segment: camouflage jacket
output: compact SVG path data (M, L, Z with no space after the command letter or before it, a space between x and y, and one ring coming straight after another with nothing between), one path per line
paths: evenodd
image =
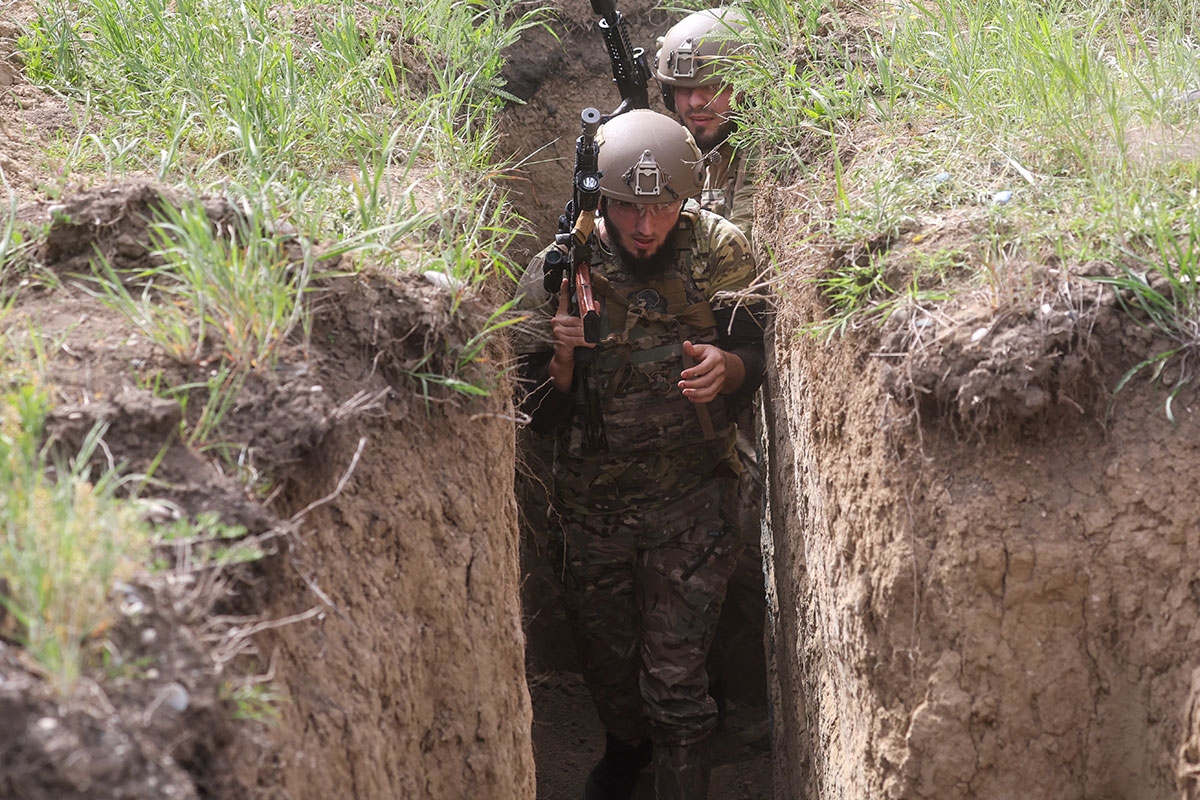
M699 198L701 207L729 220L741 230L750 241L754 214L754 199L756 188L752 176L753 163L743 152L734 150L727 141L717 148L718 160L706 167L704 187Z
M749 287L756 275L745 237L731 223L689 202L681 213L679 225L665 246L674 253L674 267L659 279L639 282L623 268L618 257L597 246L592 249L593 289L601 306L602 334L591 367L577 370L572 394L545 390L529 413L549 415L555 402L569 408L564 420L555 427L555 493L559 500L581 511L617 512L637 507L656 506L680 498L724 465L736 471L736 460L732 457L735 432L726 410L726 395L700 407L685 398L677 386L684 363L682 341L715 344L742 355L748 377L737 394L752 394L761 381L763 358L761 327L744 306L735 311L736 300L727 295ZM539 353L546 364L553 346L550 322L557 308L557 297L549 297L542 285L544 251L533 258L524 276L518 308L530 317L516 328L516 350L527 361ZM734 336L732 319L738 321L740 336ZM545 380L544 373L525 376Z

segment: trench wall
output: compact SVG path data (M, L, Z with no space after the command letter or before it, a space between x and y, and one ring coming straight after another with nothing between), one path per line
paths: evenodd
M1200 502L1196 490L1200 437L1192 407L1178 402L1174 426L1163 414L1165 391L1142 381L1123 390L1107 428L1091 413L1067 406L1044 420L990 436L964 436L945 420L925 419L919 429L897 422L869 341L850 337L830 343L796 334L820 304L802 291L781 298L771 380L770 481L771 602L777 798L1008 798L1019 797L1159 799L1196 796L1196 766L1200 759L1193 673L1200 664ZM1127 351L1110 359L1116 374L1139 356Z
M289 482L289 503L298 509L313 505L277 563L269 587L274 619L320 607L317 618L264 633L260 646L286 693L282 722L271 732L276 763L258 766L292 800L491 797L530 800L535 796L529 691L526 685L513 469L515 446L509 386L500 381L489 397L469 399L449 393L422 398L398 368L445 348L449 301L416 277L416 286L358 282L327 306L332 311L319 321L313 341L337 344L318 379L325 390L336 393L343 418Z

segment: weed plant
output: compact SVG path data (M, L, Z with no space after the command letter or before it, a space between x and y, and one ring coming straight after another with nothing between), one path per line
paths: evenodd
M41 441L49 405L48 393L33 384L24 383L6 391L0 402L0 577L4 580L0 600L14 625L5 627L5 634L19 640L61 694L69 693L81 674L85 642L107 625L112 610L107 596L115 581L128 577L147 561L150 534L130 504L114 497L121 480L115 464L93 478L90 463L101 443L104 427L93 428L79 452L69 459L52 455Z
M816 166L834 174L835 196L810 212L812 224L840 251L866 251L877 241L895 241L903 230L919 230L923 215L954 213L976 235L974 245L961 251L956 270L997 306L1030 301L1037 289L1014 270L1056 258L1069 273L1104 262L1127 294L1147 286L1130 275L1160 274L1151 286L1174 285L1188 250L1195 210L1189 196L1200 178L1195 141L1200 122L1200 103L1183 100L1188 90L1200 89L1196 5L1152 0L1093 3L1070 0L1044 3L1021 0L895 2L864 35L844 36L839 16L846 5L818 0L783 5L772 0L750 0L743 4L753 16L748 50L731 61L726 77L742 94L745 112L737 138L747 146L762 149L792 177ZM823 331L846 329L845 315L887 316L872 308L913 292L886 283L884 276L909 276L902 253L883 249L867 264L842 261L815 278L832 302ZM1168 301L1179 318L1176 333L1189 329L1188 302ZM924 290L941 291L935 275L924 276Z

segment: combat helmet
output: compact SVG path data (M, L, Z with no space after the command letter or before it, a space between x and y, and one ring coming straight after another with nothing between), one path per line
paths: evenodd
M696 196L704 185L704 161L692 135L686 128L670 117L648 109L636 109L621 114L604 123L595 137L599 146L598 166L601 173L600 188L602 196L622 201L643 204L661 204Z
M674 111L673 86L693 87L715 84L720 81L718 70L720 58L732 52L731 43L736 44L739 35L747 26L747 18L740 10L729 7L720 7L692 13L677 23L658 39L659 48L656 54L655 76L659 82L664 103L668 110Z

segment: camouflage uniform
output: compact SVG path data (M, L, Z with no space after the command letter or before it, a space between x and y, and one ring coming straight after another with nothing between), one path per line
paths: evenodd
M675 265L659 280L639 281L599 245L593 249L593 287L602 305L602 338L590 367L577 371L572 397L551 389L530 395L534 420L549 414L550 394L569 407L569 416L555 427L554 502L563 537L565 595L595 706L608 732L634 744L650 735L657 751L701 741L717 723L716 705L708 695L705 665L728 579L741 545L734 521L726 516L736 485L735 428L726 416L723 396L701 407L684 398L677 385L684 365L682 341L716 344L731 349L713 314L721 293L745 289L756 276L745 238L733 225L689 201L665 246ZM518 305L531 319L517 328L516 347L522 357L548 353L553 345L550 324L558 303L542 287L544 251L533 259L522 280L523 296ZM759 330L756 361L748 358L745 392L753 393L761 377L762 343Z
M729 220L750 240L753 220L755 187L752 175L753 163L740 151L736 151L728 142L724 142L716 149L719 159L707 165L704 177L704 187L699 199L701 207Z

